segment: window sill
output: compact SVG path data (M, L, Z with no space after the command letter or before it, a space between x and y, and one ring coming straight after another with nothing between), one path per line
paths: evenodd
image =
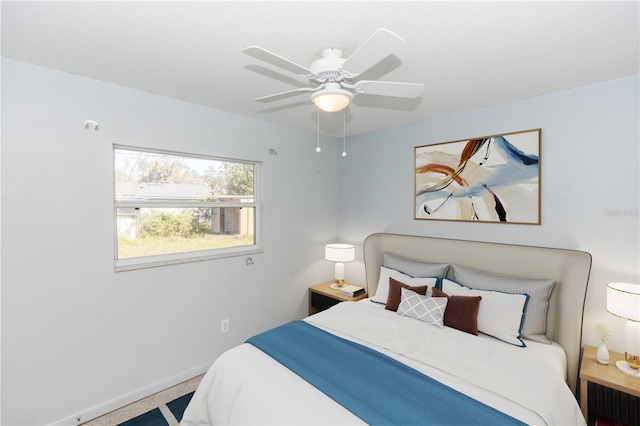
M226 251L218 250L214 253L209 253L197 255L193 253L189 254L185 253L181 255L170 255L152 256L128 259L116 260L114 268L115 272L120 272L166 266L180 264L205 261L233 257L239 257L262 253L265 251L255 246L252 246L241 249L235 249Z

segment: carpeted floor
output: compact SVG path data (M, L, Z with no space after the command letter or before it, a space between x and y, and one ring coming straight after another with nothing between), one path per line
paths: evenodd
M178 425L182 418L185 410L194 392L192 392L160 406L138 416L130 420L123 422L118 426L173 426Z
M203 376L201 375L177 385L159 392L155 394L97 418L82 424L85 426L112 426L116 425L133 426L157 426L178 425L183 416L184 411Z

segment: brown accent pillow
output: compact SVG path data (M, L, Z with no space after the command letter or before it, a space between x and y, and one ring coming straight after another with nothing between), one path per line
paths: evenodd
M404 288L415 292L422 295L426 295L427 290L428 286L418 286L412 287L408 285L394 279L395 278L389 277L389 287L387 301L385 309L393 311L397 311L399 305L401 301L401 289Z
M481 296L450 296L434 287L433 290L433 297L447 297L448 301L444 315L444 325L478 336L477 320L480 302L482 298Z

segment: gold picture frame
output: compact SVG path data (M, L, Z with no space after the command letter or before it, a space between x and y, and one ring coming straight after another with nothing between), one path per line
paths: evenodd
M541 129L528 130L414 147L414 220L436 220L541 225L541 179L540 170L541 148Z

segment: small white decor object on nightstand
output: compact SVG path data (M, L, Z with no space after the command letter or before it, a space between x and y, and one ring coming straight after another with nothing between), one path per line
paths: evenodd
M604 365L609 364L609 352L605 342L613 335L610 328L605 322L601 322L596 324L596 335L600 338L601 342L597 349L596 358L597 362Z
M599 364L603 364L605 365L609 364L609 354L607 346L606 348L606 344L603 340L597 348L596 359Z

